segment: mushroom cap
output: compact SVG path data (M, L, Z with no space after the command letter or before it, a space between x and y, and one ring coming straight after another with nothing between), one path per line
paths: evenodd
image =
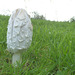
M7 47L9 52L14 53L20 51L27 50L31 44L32 40L33 30L33 26L32 26L30 18L27 13L24 9L16 9L12 14L10 17L8 25L7 29L8 27L7 34Z

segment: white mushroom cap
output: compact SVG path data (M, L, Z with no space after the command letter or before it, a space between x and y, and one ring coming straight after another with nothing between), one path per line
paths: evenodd
M9 52L14 53L20 51L27 50L31 44L32 40L33 30L33 26L32 26L30 18L27 13L24 9L18 9L14 11L11 16L9 20L8 28L7 33L7 47Z

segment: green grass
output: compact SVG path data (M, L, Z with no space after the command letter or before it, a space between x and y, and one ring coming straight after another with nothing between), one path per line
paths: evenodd
M6 42L7 28L9 16L1 16L0 14L0 75L75 75L75 22L70 23L66 22L56 22L52 21L54 22L43 20L38 20L32 19L32 23L34 28L33 29L33 40L31 45L29 49L23 53L22 58L23 56L23 61L21 65L19 63L17 68L13 68L11 62L11 54L8 52L6 50L7 47Z

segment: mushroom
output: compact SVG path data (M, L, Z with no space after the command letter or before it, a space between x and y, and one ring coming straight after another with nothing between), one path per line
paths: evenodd
M10 17L7 29L8 29L7 32L7 47L8 51L12 53L13 54L12 57L12 65L17 66L17 62L20 63L22 62L22 57L21 56L22 52L27 50L31 44L32 40L33 30L33 26L32 26L30 18L27 13L24 9L16 9L12 14Z

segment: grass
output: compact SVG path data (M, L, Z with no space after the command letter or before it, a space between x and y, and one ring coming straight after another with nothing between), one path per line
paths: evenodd
M70 23L66 22L58 22L42 20L32 19L32 23L34 28L33 29L33 40L31 45L29 49L23 53L22 58L23 56L23 61L21 65L19 63L17 68L13 68L11 62L11 55L10 53L6 51L7 46L6 43L7 28L9 16L1 16L0 14L0 75L75 75L75 22Z

